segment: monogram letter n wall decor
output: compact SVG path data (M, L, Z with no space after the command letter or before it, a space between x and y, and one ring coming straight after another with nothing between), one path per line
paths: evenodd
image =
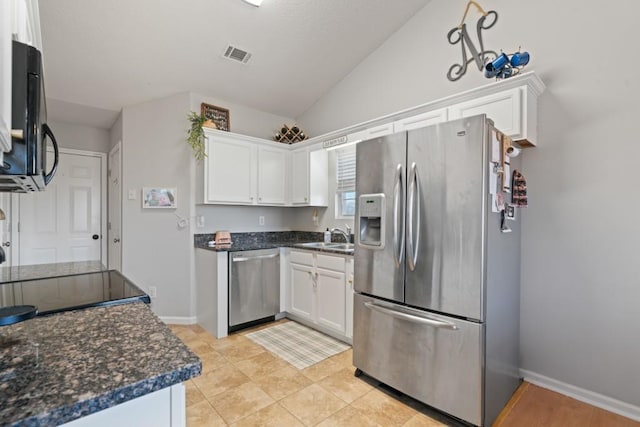
M486 12L476 1L471 0L467 4L461 23L448 32L447 39L451 45L461 44L462 58L461 63L452 65L448 70L447 77L450 81L457 81L466 73L468 65L474 61L478 69L482 72L486 62L492 57L499 57L495 51L484 49L482 34L483 30L491 29L496 23L498 18L497 12L493 11ZM465 22L469 9L473 4L482 15L478 20L476 26L477 46L472 40L468 32ZM467 57L469 52L472 58Z

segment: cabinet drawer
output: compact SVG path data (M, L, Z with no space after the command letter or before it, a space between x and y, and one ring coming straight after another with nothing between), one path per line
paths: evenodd
M318 254L317 257L317 267L327 269L344 272L345 270L345 260L343 257L335 256L330 256Z
M304 265L313 266L313 253L304 251L291 251L290 256L290 262Z

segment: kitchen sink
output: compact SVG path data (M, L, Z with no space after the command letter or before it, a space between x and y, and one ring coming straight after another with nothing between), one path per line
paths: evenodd
M352 253L354 250L354 244L350 243L337 243L311 242L303 243L295 244L295 246L304 248L315 249L330 249L334 251L338 251L348 253Z

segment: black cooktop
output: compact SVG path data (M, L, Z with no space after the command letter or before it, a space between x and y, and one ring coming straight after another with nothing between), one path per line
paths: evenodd
M150 304L149 296L116 270L102 272L81 274L16 282L0 284L0 307L31 305L38 307L38 315L44 315L76 309L118 304L136 301L140 301Z

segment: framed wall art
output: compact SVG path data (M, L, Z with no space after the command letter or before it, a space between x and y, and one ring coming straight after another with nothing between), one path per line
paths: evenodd
M142 191L142 208L160 208L173 209L177 208L177 188L144 187Z
M208 120L214 123L216 129L224 131L230 131L230 123L229 110L224 108L218 107L217 106L205 103L201 103L201 114Z

